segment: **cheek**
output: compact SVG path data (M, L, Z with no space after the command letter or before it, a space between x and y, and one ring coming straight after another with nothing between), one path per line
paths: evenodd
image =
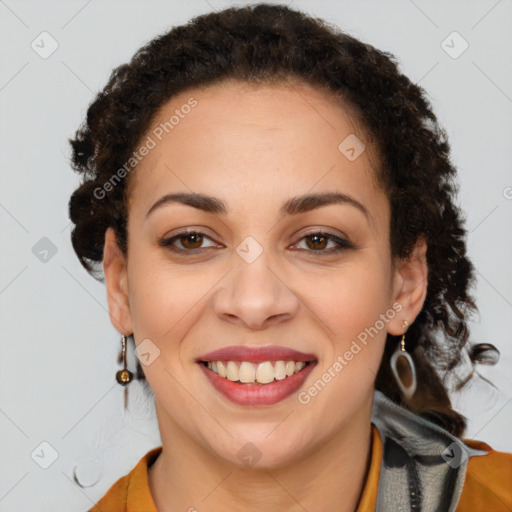
M315 311L329 327L330 346L324 346L324 359L320 373L329 373L324 380L329 380L330 391L323 396L320 401L325 400L327 408L327 395L339 397L340 403L347 400L346 392L350 390L354 399L370 391L379 368L387 334L387 323L397 314L390 304L391 292L389 282L389 269L375 258L369 258L373 261L363 264L361 261L338 273L333 273L328 285L330 293L319 293L311 303L316 304ZM330 379L331 373L337 376Z
M334 429L342 422L350 418L373 391L375 378L381 362L386 336L386 324L397 314L390 304L389 274L384 266L379 266L376 261L369 265L357 264L338 273L333 273L328 284L330 293L318 293L316 298L312 298L311 304L315 304L314 311L329 328L326 332L329 340L322 348L324 359L316 373L316 377L298 398L300 404L304 404L312 415L322 418L322 422Z
M334 331L333 335L342 342L355 336L362 330L374 324L381 314L385 313L389 306L390 292L388 273L385 268L374 263L370 264L355 264L339 272L334 272L330 275L323 292L318 294L315 298L315 310L322 309L325 313L329 325ZM326 289L330 290L327 294Z
M135 331L139 339L148 338L154 341L158 345L169 347L169 341L181 339L184 327L191 318L191 313L208 288L198 273L182 267L173 266L163 260L157 251L155 255L150 251L134 250L128 266L130 310Z

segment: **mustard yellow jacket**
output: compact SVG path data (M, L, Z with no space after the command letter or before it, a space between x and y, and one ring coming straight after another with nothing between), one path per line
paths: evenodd
M372 416L372 442L370 467L356 512L408 512L416 510L423 512L512 512L512 453L497 452L484 442L473 440L456 438L437 425L398 406L376 390ZM114 483L107 493L89 512L158 512L150 492L148 480L148 468L156 459L163 449L160 445L142 457L131 472Z

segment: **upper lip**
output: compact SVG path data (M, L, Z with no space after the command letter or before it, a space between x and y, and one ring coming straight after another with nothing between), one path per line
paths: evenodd
M253 362L278 361L278 360L303 362L314 361L317 359L315 354L300 352L286 347L271 345L259 347L239 346L233 346L221 348L203 355L196 359L196 362L209 361L244 361Z

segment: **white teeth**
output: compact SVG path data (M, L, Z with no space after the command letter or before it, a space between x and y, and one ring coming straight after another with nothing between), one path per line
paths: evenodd
M285 362L283 361L278 361L275 363L274 370L274 375L276 380L281 380L285 378L286 376L286 369Z
M259 383L264 384L271 383L274 379L274 369L270 361L266 361L268 362L263 362L258 365L256 372L256 379Z
M227 375L227 371L225 366L223 362L222 361L218 361L217 364L217 370L218 374L222 377L226 377Z
M235 362L231 361L229 361L227 365L227 379L228 379L232 381L238 381L239 379L239 371L237 366Z
M239 381L243 383L252 383L257 382L261 384L266 384L289 377L300 371L306 366L306 362L283 361L282 360L273 362L269 361L259 363L253 363L245 361L240 362L234 361L212 361L207 362L207 367L220 376L228 379L234 382Z
M240 366L239 373L239 378L240 382L247 383L254 383L256 376L256 371L254 365L248 362L242 362Z

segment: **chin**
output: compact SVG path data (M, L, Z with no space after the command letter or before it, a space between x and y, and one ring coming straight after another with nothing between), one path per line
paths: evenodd
M218 456L239 468L267 470L276 469L294 464L303 456L301 448L310 444L299 438L295 439L288 432L284 431L278 435L277 430L272 432L276 425L263 429L259 426L248 432L245 426L245 432L232 432L233 436L225 446L211 446Z

